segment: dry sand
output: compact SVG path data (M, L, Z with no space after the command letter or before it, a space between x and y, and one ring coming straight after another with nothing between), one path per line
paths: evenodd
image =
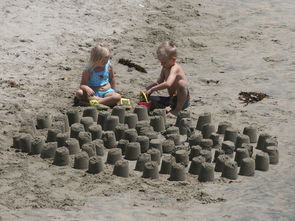
M295 94L295 41L295 5L293 0L278 1L274 0L230 0L208 1L185 0L181 1L131 0L118 1L46 0L39 1L19 0L2 0L0 16L1 29L0 36L0 175L0 216L5 220L215 220L293 220L295 216L295 172L294 168ZM268 132L279 140L280 161L278 165L271 165L268 172L257 171L254 177L239 177L237 181L231 182L216 175L216 182L205 184L198 183L195 176L189 176L186 182L167 182L168 176L161 176L159 180L148 180L140 178L140 173L131 170L131 177L127 179L110 176L113 167L107 165L104 174L92 175L66 167L57 167L39 157L14 152L11 148L12 137L19 129L21 122L31 119L39 112L47 111L53 115L67 111L71 106L74 92L78 87L83 67L87 60L91 46L98 42L107 43L112 51L112 62L115 68L119 92L134 100L138 91L155 79L161 67L153 55L160 41L168 39L175 40L179 53L178 62L182 65L189 80L192 99L191 111L195 120L204 111L212 112L214 124L227 120L240 130L250 124L256 125L260 132ZM254 91L267 93L271 97L245 107L238 99L239 91ZM144 74L117 63L120 58L130 59L146 69L148 73ZM17 83L11 87L10 81Z

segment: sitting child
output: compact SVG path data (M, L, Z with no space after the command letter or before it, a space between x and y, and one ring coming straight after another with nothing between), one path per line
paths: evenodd
M148 86L146 89L147 96L151 94L155 91L167 89L170 97L166 99L160 99L159 101L160 97L150 97L153 102L157 101L160 102L166 106L171 106L165 109L169 112L166 116L175 118L179 112L189 106L189 94L187 80L183 71L179 64L176 63L177 55L175 46L172 42L168 41L164 41L157 49L157 57L161 64L162 68L160 75L156 82Z
M76 93L76 98L81 102L79 103L84 103L89 104L89 101L92 100L96 101L100 104L106 105L111 107L116 105L121 99L121 95L115 92L115 78L113 69L109 59L110 59L110 52L108 48L101 44L99 44L92 48L88 65L83 72L79 90Z

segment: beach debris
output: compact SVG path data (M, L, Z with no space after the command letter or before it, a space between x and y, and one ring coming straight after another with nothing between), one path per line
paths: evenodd
M63 70L68 71L72 70L71 67L60 65L59 68L59 70Z
M68 81L70 79L67 77L63 77L58 79L61 80Z
M132 67L136 69L134 70L136 70L143 73L147 73L147 71L142 67L134 63L130 60L129 59L125 59L121 58L118 62L121 64L128 66L130 68Z
M9 83L8 81L7 87L18 87L22 84L20 84L14 81L10 81Z
M30 39L21 39L18 41L22 42L26 42L31 43L34 41Z
M4 88L17 88L21 89L21 85L22 86L25 84L18 83L14 81L10 81L4 80L2 81L0 81L0 83L3 89Z
M214 84L212 85L217 84L215 85L220 84L220 80L206 79L200 79L200 81L208 85L210 85Z
M218 84L219 82L219 80L207 80L206 83L208 84L213 83L214 84Z
M278 56L269 56L267 57L263 57L263 60L267 62L274 62L272 63L276 62L278 62L289 61L287 60L289 59Z
M255 103L262 100L262 99L267 98L270 96L268 95L263 93L255 92L243 92L243 91L239 93L239 100L240 100L247 105L250 103Z

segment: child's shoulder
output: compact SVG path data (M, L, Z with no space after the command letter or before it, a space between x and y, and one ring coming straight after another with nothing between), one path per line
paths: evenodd
M87 65L85 65L83 69L83 74L91 74L93 70L94 69L92 69Z
M185 75L185 74L181 66L181 64L180 66L177 62L175 66L174 69L175 67L174 71L176 74L181 75Z
M179 63L175 63L175 65L177 68L181 68L181 65Z
M175 63L175 64L172 68L172 70L177 72L178 71L182 70L181 66L177 63Z
M83 70L86 71L92 71L94 69L92 68L87 64L85 66L84 64Z

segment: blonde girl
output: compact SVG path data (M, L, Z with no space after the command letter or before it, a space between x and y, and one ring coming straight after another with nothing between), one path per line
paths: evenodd
M99 44L92 48L88 64L82 73L82 77L79 90L76 92L76 96L80 102L89 102L89 100L95 100L99 103L109 106L113 106L117 104L121 99L121 95L115 91L116 87L115 82L115 74L112 66L110 60L110 52L108 48L102 44Z

